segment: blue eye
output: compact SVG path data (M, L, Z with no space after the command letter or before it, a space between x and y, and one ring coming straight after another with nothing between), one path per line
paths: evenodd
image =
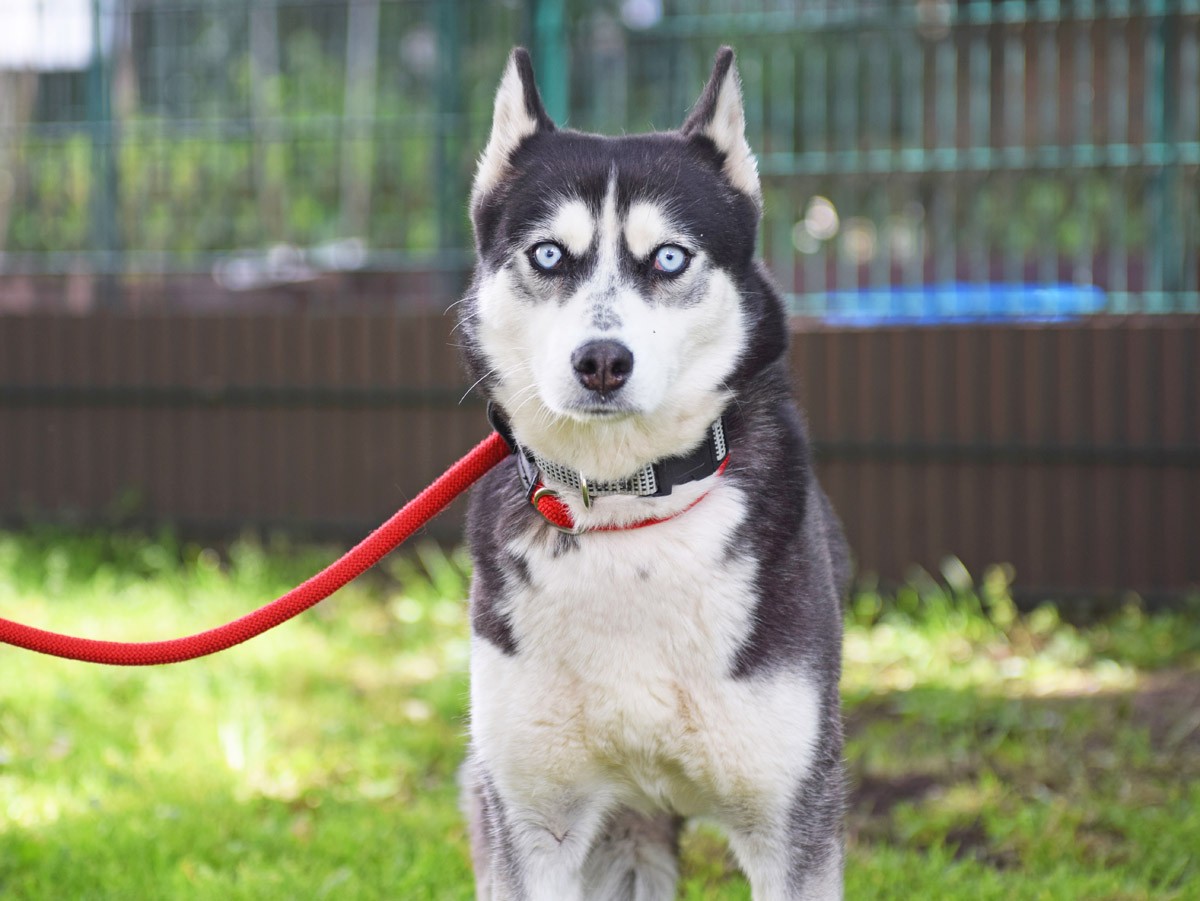
M534 264L544 271L549 271L558 267L563 257L563 249L553 242L545 242L537 245L533 248L531 254Z
M687 264L689 258L687 253L682 247L667 244L657 250L654 260L654 269L669 274L676 274L683 271Z

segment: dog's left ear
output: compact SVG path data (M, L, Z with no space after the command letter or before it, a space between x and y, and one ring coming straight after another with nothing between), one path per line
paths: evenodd
M718 50L709 80L704 90L682 127L680 132L686 137L705 137L712 141L724 158L723 172L734 187L751 197L760 209L762 205L761 190L756 160L745 137L745 117L740 80L735 64L735 54L731 47L723 46Z
M511 54L496 95L491 133L488 143L479 161L472 191L472 207L502 180L511 157L523 140L539 131L555 131L555 125L545 110L536 85L530 53L524 48L518 46Z

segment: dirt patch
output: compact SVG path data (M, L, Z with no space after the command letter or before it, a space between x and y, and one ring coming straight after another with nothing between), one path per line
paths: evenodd
M997 869L1006 869L1019 865L1019 857L1011 850L998 846L988 835L983 821L978 818L950 827L944 834L899 838L890 815L897 805L908 802L918 804L937 795L956 780L948 774L930 774L910 773L891 777L863 777L853 793L849 826L853 839L859 841L881 841L897 845L927 848L936 843L952 849L955 859L969 859Z
M972 859L996 869L1007 869L1017 866L1020 862L1018 857L1013 851L997 847L989 838L981 820L977 819L968 824L950 829L945 835L945 845L954 848L954 856L956 860Z
M1132 690L1061 696L978 696L970 691L931 693L928 715L913 695L902 713L894 696L880 695L853 706L847 717L847 736L851 743L851 787L848 835L853 843L952 849L956 858L973 860L1000 870L1021 866L1030 837L989 829L992 818L1009 823L1024 804L1053 804L1084 813L1067 821L1073 857L1094 866L1125 865L1138 844L1105 814L1110 808L1150 803L1163 796L1164 785L1178 778L1200 778L1200 670L1176 668L1143 675ZM1152 754L1129 757L1127 735L1147 736ZM985 771L990 776L986 792L978 781ZM952 708L953 717L938 719ZM1132 746L1146 746L1141 737Z
M1157 749L1173 752L1200 753L1200 671L1188 670L1171 670L1148 675L1132 694L1132 722L1148 729L1152 744Z
M856 814L863 817L882 817L888 815L896 805L906 802L920 802L953 780L929 774L908 773L891 777L861 776L853 792L851 805Z

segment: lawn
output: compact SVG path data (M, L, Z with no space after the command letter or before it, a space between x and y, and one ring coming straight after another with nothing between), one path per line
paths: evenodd
M463 749L466 686L465 559L425 547L262 638L207 660L148 670L107 669L0 648L0 895L7 899L466 899L473 896L463 824L456 805L455 774ZM848 613L844 691L852 782L846 897L880 899L1190 899L1200 897L1200 610L1147 613L1133 600L1112 616L1071 625L1050 605L1019 615L1009 596L1008 574L996 567L974 583L953 561L935 578L921 573L893 597L860 586ZM168 637L215 625L274 597L328 561L332 550L239 542L222 554L171 539L49 533L0 534L0 614L49 628L121 639ZM681 899L749 898L718 834L702 827L686 834Z

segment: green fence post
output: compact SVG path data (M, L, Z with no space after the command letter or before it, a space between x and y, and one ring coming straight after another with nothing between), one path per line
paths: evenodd
M93 55L87 75L87 112L91 138L92 178L90 196L90 221L91 241L99 271L97 286L98 301L103 306L117 306L120 300L119 260L121 244L117 212L118 182L117 153L117 136L112 116L111 89L111 67L105 57L102 41L101 16L107 5L98 0L91 0Z
M462 98L462 68L460 64L461 32L460 26L461 16L458 0L438 0L436 7L436 27L438 39L436 88L437 117L436 122L435 170L438 224L438 262L441 286L446 298L456 296L461 289L460 273L452 269L448 262L454 252L462 249L466 242L464 233L465 215L464 200L468 193L465 179L469 178L461 166L462 133L464 125Z
M568 46L564 0L531 0L532 30L532 55L543 103L549 116L558 124L564 124L568 118L569 108L569 73Z
M1147 305L1152 312L1183 312L1184 250L1180 226L1183 220L1182 207L1186 197L1179 181L1181 166L1176 143L1179 137L1176 120L1179 100L1175 80L1167 75L1176 69L1175 61L1169 57L1178 52L1179 42L1171 39L1173 31L1181 27L1178 13L1168 13L1160 0L1151 7L1157 17L1153 22L1152 84L1154 93L1149 104L1151 131L1149 139L1156 144L1161 167L1155 177L1157 196L1156 222L1152 223L1151 250L1160 281L1158 298Z

